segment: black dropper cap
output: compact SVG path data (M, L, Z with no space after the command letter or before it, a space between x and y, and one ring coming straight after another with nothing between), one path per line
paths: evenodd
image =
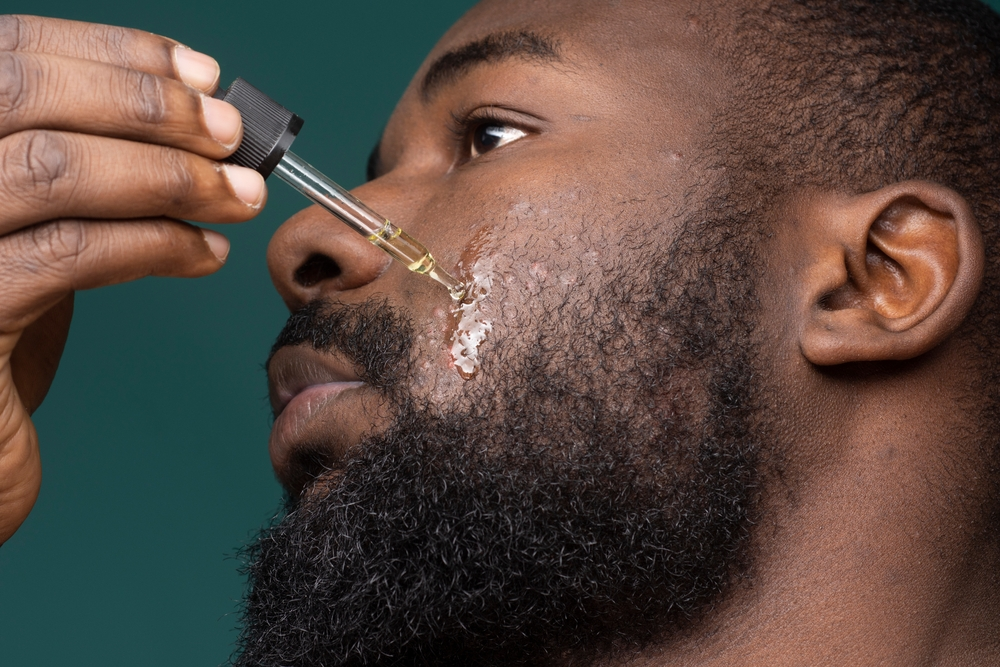
M285 108L241 78L237 78L227 90L220 89L214 96L236 107L242 116L244 132L241 144L226 162L256 170L266 179L273 171L281 159L290 148L304 122L300 117Z

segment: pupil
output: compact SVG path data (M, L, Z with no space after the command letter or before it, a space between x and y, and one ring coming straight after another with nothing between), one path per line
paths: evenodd
M477 150L488 150L494 148L499 145L504 135L504 128L500 126L488 126L481 127L477 130L476 135Z

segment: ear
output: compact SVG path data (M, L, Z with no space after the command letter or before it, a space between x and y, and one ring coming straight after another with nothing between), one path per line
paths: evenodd
M907 181L861 195L825 199L821 205L806 207L805 225L817 231L810 237L821 240L805 272L806 314L799 345L805 357L815 365L832 365L850 362L911 359L936 347L959 327L979 293L985 260L982 239L970 208L963 197L950 188L924 181Z

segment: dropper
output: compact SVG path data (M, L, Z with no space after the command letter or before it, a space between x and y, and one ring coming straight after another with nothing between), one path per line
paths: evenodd
M241 146L225 161L257 170L265 179L273 173L311 200L327 210L413 272L428 276L447 288L454 301L462 301L467 287L439 266L426 247L384 217L379 215L350 193L289 150L304 122L301 118L283 107L241 78L237 78L228 90L221 90L214 96L238 108L243 120L244 134Z

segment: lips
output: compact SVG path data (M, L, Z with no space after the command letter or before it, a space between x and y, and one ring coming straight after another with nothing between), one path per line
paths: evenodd
M307 463L330 469L350 445L356 444L364 432L371 430L375 416L366 406L377 394L362 382L352 366L339 357L318 352L308 346L292 346L279 349L268 362L268 374L270 401L276 418L272 430L269 447L272 464L280 480L294 494L319 471L301 469Z
M300 346L283 347L276 352L269 362L268 368L269 391L272 408L276 417L282 413L293 399L307 390L332 384L335 389L345 384L354 387L363 384L352 366L338 357L320 353L310 347Z

